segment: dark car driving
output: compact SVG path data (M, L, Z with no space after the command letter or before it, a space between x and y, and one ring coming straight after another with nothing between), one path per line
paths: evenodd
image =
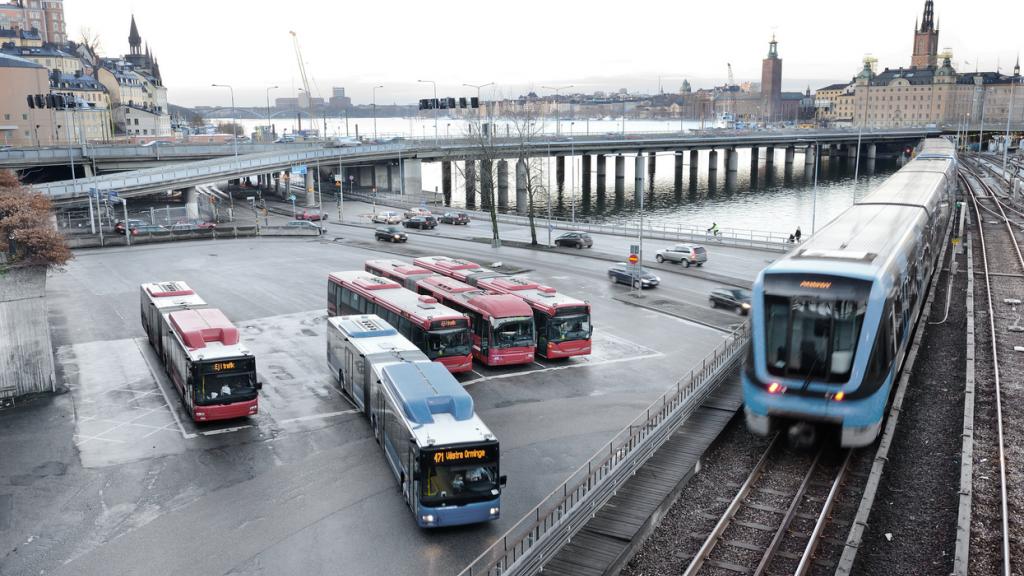
M446 212L438 219L442 223L456 225L462 224L463 225L468 225L470 221L470 218L468 214L464 212Z
M403 221L402 225L407 228L428 229L434 229L437 225L437 221L435 217L431 216L414 216Z
M574 247L578 249L593 247L593 241L590 235L584 232L567 232L560 235L554 239L555 246Z
M660 284L660 278L653 273L647 270L642 270L640 278L636 278L632 268L629 264L624 263L620 263L612 266L608 270L608 277L611 282L631 285L638 288L652 288Z
M734 288L719 288L711 291L709 298L711 307L721 307L731 309L742 315L747 315L750 309L751 295L745 290Z
M375 231L375 239L379 241L400 242L407 242L407 236L401 229L396 226L385 226L383 227L378 227Z

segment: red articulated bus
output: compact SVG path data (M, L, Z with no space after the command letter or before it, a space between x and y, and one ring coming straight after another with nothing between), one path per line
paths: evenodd
M219 309L205 307L206 303L183 282L146 283L141 286L141 322L193 421L214 421L255 415L258 411L258 391L261 387L257 379L255 359L252 353L239 343L238 330Z
M427 277L436 276L435 272L398 260L390 259L365 260L364 267L365 271L375 275L393 280L409 290L418 291L417 282Z
M532 308L537 334L537 354L547 359L565 358L590 354L592 333L590 306L587 302L558 293L554 288L542 285L522 276L512 277L505 276L479 279L477 287L492 293L513 295L520 298Z
M501 277L506 276L505 274L482 267L474 262L442 256L431 256L427 257L414 258L414 265L473 286L477 286L479 281L484 278Z
M417 282L418 292L432 296L438 301L469 316L472 328L472 355L479 361L489 366L523 364L532 362L535 354L535 335L533 311L524 301L514 296L505 294L491 294L456 280L438 275L433 275Z
M362 271L331 272L328 281L328 315L375 314L382 318L425 353L429 358L442 364L452 373L466 372L472 369L472 361L470 337L470 321L467 316L439 303L433 298L404 288L394 281Z

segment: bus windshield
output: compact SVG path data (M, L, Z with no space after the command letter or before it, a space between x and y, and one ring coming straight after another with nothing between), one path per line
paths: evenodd
M549 341L555 343L568 341L589 339L591 335L590 318L589 314L580 314L569 316L556 316L548 320L548 333Z
M195 403L199 405L224 404L251 400L256 397L256 376L254 359L249 358L224 361L197 363L195 383L196 388Z
M496 446L486 451L489 458L479 460L446 463L442 454L451 451L423 452L423 475L421 479L421 503L428 506L460 504L495 499L500 493Z
M766 345L767 369L770 374L803 379L808 382L813 379L834 383L846 383L850 378L856 347L867 306L865 301L845 300L828 300L802 296L786 297L766 294Z
M426 352L429 358L433 359L441 357L456 356L464 356L470 354L470 348L468 331L465 327L456 329L431 331L426 333Z
M535 338L533 316L523 317L492 318L491 322L494 346L498 348L525 347L534 345Z

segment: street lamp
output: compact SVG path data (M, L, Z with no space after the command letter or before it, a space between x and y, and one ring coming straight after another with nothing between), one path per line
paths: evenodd
M417 82L422 83L429 83L433 84L434 106L433 105L434 115L435 147L439 146L438 145L438 136L437 113L437 105L438 107L437 97L436 82L432 80L417 80Z
M479 85L475 85L464 83L463 86L468 87L475 88L477 91L478 113L478 122L481 120L482 112L481 100L480 95L480 90L485 87L492 86L496 83L490 82L485 84Z
M541 88L552 90L555 92L556 125L556 136L560 135L560 128L559 105L559 90L574 88L574 85L567 85L565 86L560 86L556 87L548 86L542 86Z
M383 88L383 85L377 85L372 88L372 102L373 124L373 138L376 143L377 137L376 118L376 114L375 91L379 88Z
M224 87L229 89L231 97L232 119L232 134L233 138L235 163L237 169L238 159L238 151L237 144L238 136L235 132L237 127L235 103L233 93L233 87L230 85L216 84L212 84L212 87Z
M272 124L271 123L270 103L269 98L269 93L272 89L276 89L280 87L276 86L271 86L266 89L266 96L267 116L267 120L268 124L267 125L268 133L270 133Z

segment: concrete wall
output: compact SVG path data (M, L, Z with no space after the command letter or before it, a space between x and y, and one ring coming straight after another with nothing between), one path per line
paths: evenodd
M54 362L49 330L45 292L46 271L41 268L11 269L0 273L0 334L4 334L0 341L0 396L19 396L31 393L54 391Z

